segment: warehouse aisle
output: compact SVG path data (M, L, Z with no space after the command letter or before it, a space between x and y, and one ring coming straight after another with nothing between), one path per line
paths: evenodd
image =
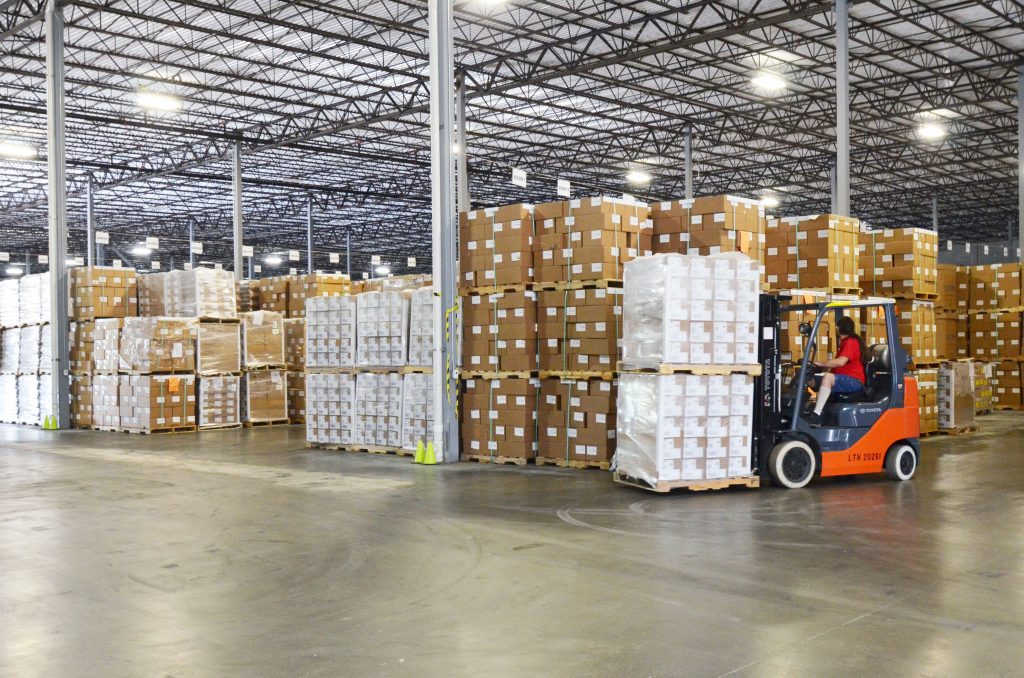
M918 479L902 486L874 477L820 483L800 492L751 491L659 497L615 486L605 473L463 464L445 468L416 467L393 457L306 450L299 427L148 437L82 432L56 434L0 426L0 675L20 676L487 675L808 675L827 665L832 675L876 673L881 663L894 675L988 675L1014 673L1024 661L1024 541L1020 528L1024 503L1024 456L1005 444L1024 433L1024 416L1001 414L985 418L983 435L927 441Z

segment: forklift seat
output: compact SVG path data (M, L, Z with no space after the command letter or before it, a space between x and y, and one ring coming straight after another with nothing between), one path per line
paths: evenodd
M871 402L879 400L888 394L891 368L888 346L884 344L873 344L869 349L869 361L865 367L866 384L863 390L854 393L844 394L836 394L832 396L832 401L838 403L848 403Z

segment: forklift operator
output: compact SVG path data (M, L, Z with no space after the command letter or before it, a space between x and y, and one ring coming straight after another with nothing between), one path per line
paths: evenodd
M817 391L817 398L813 412L805 415L807 422L813 424L820 424L823 410L832 392L839 394L856 394L864 391L866 382L865 369L868 353L864 340L856 333L853 319L847 316L842 316L837 321L837 329L839 337L839 349L834 358L813 363L816 367L830 370L812 379L811 388Z

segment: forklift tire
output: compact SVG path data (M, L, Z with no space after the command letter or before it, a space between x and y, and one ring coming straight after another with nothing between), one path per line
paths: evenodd
M815 453L808 444L800 440L789 440L777 444L770 453L768 459L768 471L773 482L790 489L798 489L806 486L815 475L817 463Z
M917 453L911 445L904 443L898 443L890 448L886 455L885 462L885 470L887 475L894 481L903 481L910 480L915 474L918 462Z

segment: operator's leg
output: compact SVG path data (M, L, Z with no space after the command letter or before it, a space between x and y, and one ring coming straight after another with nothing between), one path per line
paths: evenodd
M816 415L821 415L829 397L835 381L835 376L831 372L821 375L821 385L817 394L817 398L814 411Z

